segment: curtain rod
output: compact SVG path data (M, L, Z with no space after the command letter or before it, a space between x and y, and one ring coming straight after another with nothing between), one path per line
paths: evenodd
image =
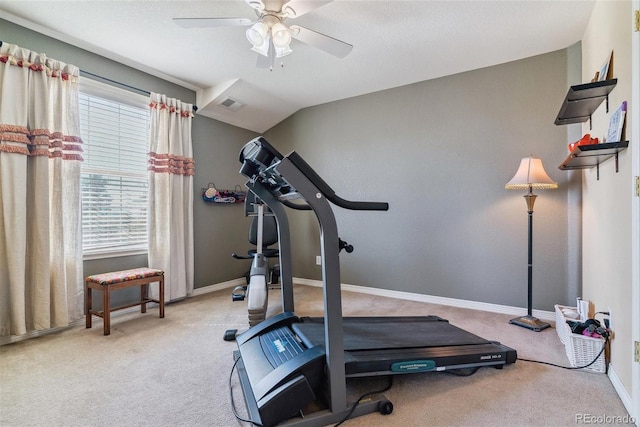
M124 83L113 80L109 78L98 75L87 71L81 70L80 69L80 74L82 75L94 77L111 83L117 84L117 85L131 89L146 95L150 95L151 93L149 91L132 86Z
M80 70L80 74L83 75L89 76L103 80L123 87L128 88L133 90L147 95L152 94L149 91L117 81L109 78L92 73L84 70ZM198 106L194 105L192 107L194 114L198 110Z
M80 69L80 74L82 74L103 80L124 87L128 88L147 95L152 94L149 91L142 89L105 77L86 71ZM198 108L195 104L192 107L194 113L197 112ZM3 44L3 41L0 39L0 48Z

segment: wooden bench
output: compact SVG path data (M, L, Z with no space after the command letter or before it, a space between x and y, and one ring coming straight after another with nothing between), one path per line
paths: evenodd
M103 318L103 323L104 335L110 335L110 312L138 305L141 305L141 313L146 313L146 304L150 302L154 302L159 304L159 317L164 319L164 271L150 268L139 268L133 269L99 274L88 276L85 281L85 304L86 328L92 328L92 314ZM134 286L141 286L141 292L140 301L129 304L116 307L111 307L110 296L111 292L118 289L127 288ZM92 289L98 290L102 292L103 307L102 311L97 311L92 309ZM149 284L154 282L159 282L159 300L149 298Z

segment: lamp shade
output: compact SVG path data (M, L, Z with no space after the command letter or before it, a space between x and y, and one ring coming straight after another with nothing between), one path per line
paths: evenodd
M549 177L544 169L541 159L530 156L521 159L520 165L515 175L505 186L506 189L528 189L532 188L541 189L554 189L558 187L558 184Z

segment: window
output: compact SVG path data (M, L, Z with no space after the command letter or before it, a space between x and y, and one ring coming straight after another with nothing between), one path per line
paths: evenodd
M80 87L80 123L84 149L81 173L83 249L86 258L123 255L146 252L148 247L147 240L147 206L148 198L147 149L150 117L149 119L148 98L83 78Z

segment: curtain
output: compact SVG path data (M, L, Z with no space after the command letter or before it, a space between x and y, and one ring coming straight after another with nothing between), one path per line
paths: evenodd
M78 68L11 44L3 43L0 47L0 335L20 335L30 331L66 326L83 315L83 297L80 198L80 170L82 146L80 135L78 104Z
M194 165L191 134L192 118L192 105L153 92L150 97L151 121L149 152L149 183L150 187L149 202L149 250L148 255L149 267L164 270L165 274L165 301L180 299L191 294L194 286L193 273L193 253L194 249L193 236L193 185Z

